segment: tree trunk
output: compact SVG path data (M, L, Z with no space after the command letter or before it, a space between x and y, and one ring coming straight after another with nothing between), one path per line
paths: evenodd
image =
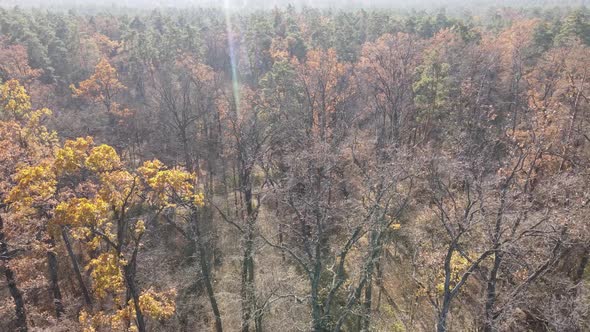
M369 331L371 322L372 296L372 292L373 276L376 263L379 261L381 255L382 243L382 237L383 229L378 234L375 230L371 235L371 249L368 257L369 261L367 263L365 270L366 275L366 279L365 298L363 304L363 310L361 318L361 322L360 331Z
M494 257L494 264L489 276L487 286L487 292L485 308L485 313L484 332L491 332L495 329L493 327L494 313L494 309L496 298L496 292L497 274L502 261L502 254L497 252Z
M579 265L575 275L574 281L576 284L580 283L583 279L584 274L590 260L590 245L585 248Z
M313 324L313 332L319 332L324 331L324 314L323 310L328 308L323 308L320 297L320 291L321 273L323 268L322 239L324 239L324 235L322 221L322 214L319 205L319 200L316 200L314 207L315 221L315 239L313 260L314 262L313 275L311 281L312 314ZM316 167L315 193L321 193L322 183L322 171ZM303 237L307 236L304 232Z
M22 292L18 289L14 272L6 263L4 267L5 275L11 296L12 296L15 304L16 320L16 332L24 332L28 331L26 319L26 314Z
M447 320L452 298L450 287L452 269L451 268L451 261L457 241L457 239L454 239L448 250L445 260L444 271L445 271L444 292L442 304L439 314L437 325L437 332L447 332Z
M263 312L257 309L255 313L255 332L261 332L263 331L262 324Z
M244 247L242 267L242 288L241 292L242 310L242 332L248 332L250 329L250 321L256 306L256 296L254 274L254 228L256 220L256 213L254 207L252 191L252 186L250 180L250 171L244 160L243 154L240 152L239 163L239 173L240 195L243 193L244 202L246 209L246 213L245 220L246 224L245 231L243 235Z
M312 323L312 332L322 332L323 330L322 314L319 296L318 292L319 284L319 273L315 273L314 277L311 281L311 289Z
M49 274L50 288L52 293L56 316L58 318L60 318L64 312L61 291L59 286L58 277L58 263L57 256L53 250L49 250L47 253L48 264ZM53 244L53 240L51 240L51 244Z
M83 295L85 302L88 307L92 307L92 301L87 288L84 282L79 265L76 258L72 248L67 229L64 227L62 227L62 237L65 245L75 273L78 283Z
M254 304L254 263L252 255L253 255L253 232L251 223L249 220L246 231L244 235L244 253L242 267L242 289L241 293L242 299L242 332L248 332Z
M186 128L184 125L181 129L181 142L183 150L183 153L185 161L185 166L188 172L192 172L193 170L193 164L192 159L190 155L190 151L188 142L188 138L186 132Z
M199 253L199 260L202 276L203 274L203 279L208 296L215 320L215 332L222 332L222 324L220 312L218 306L213 288L211 281L211 274L206 253L198 223L197 216L197 212L193 210L193 217L194 241Z
M26 312L22 293L17 286L16 280L14 272L8 263L9 257L5 257L3 260L3 264L4 272L9 290L14 302L15 306L16 319L15 323L17 332L24 332L28 331L26 319ZM3 220L0 214L0 256L7 256L8 252L8 247L3 229Z
M365 299L363 305L363 313L361 317L361 324L360 331L366 332L369 331L371 322L372 297L372 273L369 274L367 284L365 290Z
M365 332L370 330L371 321L372 299L372 292L374 264L375 263L371 262L367 270L365 294L365 298L363 304L363 313L361 317L361 331L365 331ZM374 255L371 259L375 259Z
M139 300L139 294L136 287L135 282L135 263L133 258L130 263L124 267L125 278L129 294L134 303L138 332L147 332L144 319Z
M137 326L138 332L147 332L145 324L145 321L140 304L139 296L140 292L137 288L136 284L135 279L137 264L137 257L141 236L136 240L134 249L130 260L127 265L124 265L123 269L126 287L127 287L127 303L131 298L133 301L136 317ZM116 244L120 250L122 247L122 242ZM124 223L120 221L124 218L120 218L119 225Z
M446 332L447 330L447 320L448 314L450 307L450 297L445 296L444 300L443 301L443 306L439 314L439 316L437 324L437 329L436 327L437 332Z

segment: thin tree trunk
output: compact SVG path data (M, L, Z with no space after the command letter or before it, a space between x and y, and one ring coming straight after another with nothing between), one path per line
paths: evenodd
M565 145L563 155L562 161L559 168L559 171L562 171L569 153L569 149L571 145L570 143L572 138L574 129L578 114L578 105L581 94L581 91L578 91L573 106L573 114L570 121L567 132Z
M245 235L244 242L244 254L242 268L242 332L249 332L249 326L252 315L252 310L254 306L254 264L252 254L253 256L253 241L252 226L249 221Z
M138 332L147 332L144 317L140 306L139 295L135 282L135 268L136 264L135 259L137 251L137 246L130 263L124 267L124 270L127 287L130 296L133 301L135 310Z
M487 292L485 308L485 313L484 332L493 332L494 309L496 298L496 292L497 274L502 261L502 253L495 253L494 260L494 264L489 276L487 286Z
M232 165L232 171L233 175L232 179L234 186L234 188L232 188L234 198L235 212L235 217L238 218L240 217L239 212L240 203L239 203L238 199L238 195L237 191L235 187L236 181L238 181L238 177L236 173L236 169L235 165L236 164Z
M590 245L588 245L584 250L580 264L576 272L574 281L576 284L582 281L583 279L584 274L590 260Z
M58 318L60 318L64 312L61 291L59 286L58 275L58 262L56 253L52 250L47 251L48 266L49 272L50 288L52 293L56 316ZM53 244L53 240L51 240L51 244Z
M381 254L382 245L381 241L382 231L380 233L374 232L371 234L372 240L371 238L372 247L368 257L369 261L366 267L366 279L365 298L363 304L363 313L361 317L361 331L369 331L371 320L372 298L372 283L375 266L380 258Z
M448 313L450 309L450 298L448 298L448 300L446 295L443 301L443 306L439 314L439 318L437 324L437 332L446 332L447 330L447 319Z
M141 308L139 298L139 293L135 280L137 264L137 257L141 236L136 240L133 252L128 264L123 266L124 277L127 290L127 297L126 295L127 302L131 299L133 300L138 332L146 332L145 320ZM118 220L118 234L117 252L119 256L123 248L123 234L125 233L120 230L124 228L124 212L121 212L121 216Z
M450 288L451 276L452 271L451 268L451 261L454 251L456 244L457 239L455 239L447 252L445 259L444 272L445 270L444 293L442 307L439 314L437 325L437 332L447 332L447 319L451 304L452 296Z
M5 275L10 293L13 298L15 304L16 320L16 332L24 332L28 331L24 301L22 296L22 292L18 289L14 272L6 263L4 267Z
M365 299L363 305L363 314L361 317L361 331L365 332L369 330L371 322L372 297L372 271L368 277L367 284L365 290Z
M188 140L186 132L186 129L183 125L183 128L181 128L181 142L183 149L183 153L185 161L185 166L188 172L192 172L193 170L193 163L190 154Z
M8 255L8 247L3 229L3 220L0 214L0 256L3 256L3 263L4 272L9 290L15 304L16 324L16 332L24 332L28 331L25 306L22 294L16 283L16 278L14 272L8 263L9 257L4 257ZM5 206L0 206L1 209Z
M62 227L62 237L64 242L74 270L78 283L83 295L85 302L88 307L92 307L92 301L87 288L84 282L78 262L72 248L67 229L64 227Z
M241 331L244 332L249 332L250 310L250 305L248 297L247 283L248 273L248 262L247 264L248 258L245 250L242 265L241 282L242 280L241 299L242 314Z
M254 274L254 228L256 220L256 214L253 203L252 187L250 181L250 172L244 161L243 155L240 152L239 165L239 175L240 197L243 191L243 199L239 202L245 204L246 210L246 216L245 218L246 224L244 236L244 250L242 268L242 289L241 293L242 309L242 332L248 332L250 329L250 322L252 315L256 308L256 296Z
M322 258L322 240L324 236L322 221L322 214L319 205L319 199L314 204L315 224L316 228L315 233L314 255L313 260L314 260L313 277L311 281L312 310L313 328L313 332L319 332L324 331L324 315L323 308L320 297L320 282L323 265ZM316 168L315 193L321 193L322 183L321 181L322 177L322 171L318 168ZM303 236L307 236L304 232Z
M503 185L500 200L500 206L496 215L495 228L493 237L495 254L494 252L494 264L490 272L487 283L484 323L484 332L493 332L494 309L497 296L496 291L497 275L501 265L503 256L501 252L499 252L500 246L500 241L504 212L506 201L507 190L508 182Z
M195 210L193 213L193 223L194 235L193 239L197 247L199 254L199 260L202 276L203 274L203 279L208 296L215 320L215 328L216 332L222 332L222 324L220 312L218 306L213 288L211 281L211 274L208 262L204 244L203 243L201 234L197 218L197 213Z

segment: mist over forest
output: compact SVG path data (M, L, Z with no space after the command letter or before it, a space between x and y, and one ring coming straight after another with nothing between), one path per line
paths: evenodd
M457 9L461 8L478 9L490 7L548 7L552 6L575 7L587 5L587 0L516 0L512 1L508 0L214 0L123 0L119 1L105 0L92 1L82 0L0 0L0 7L12 7L17 6L43 8L65 9L78 8L82 9L95 8L107 9L112 8L132 8L139 9L205 7L254 10L254 9L271 9L275 7L283 8L291 5L299 8L305 6L319 8L349 9L356 8L375 9L379 8L402 9L430 9L443 8Z

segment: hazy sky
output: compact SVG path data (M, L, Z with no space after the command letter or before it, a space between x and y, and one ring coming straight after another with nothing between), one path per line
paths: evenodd
M427 8L450 6L517 6L521 3L528 5L561 5L565 4L574 5L584 4L585 0L465 0L93 0L0 0L0 5L5 7L20 6L49 7L109 7L113 6L126 7L156 8L161 7L211 6L218 7L227 6L235 9L242 8L271 8L275 6L284 6L290 3L297 5L305 5L313 7L389 7L406 8L410 7Z

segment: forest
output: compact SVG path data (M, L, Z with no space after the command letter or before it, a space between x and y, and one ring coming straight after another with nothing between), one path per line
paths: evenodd
M574 2L524 0L508 6L429 8L425 9L328 7L283 4L261 9L184 6L159 8L137 7L39 8L7 6L0 8L0 331L234 331L395 332L428 331L590 331L590 10Z

